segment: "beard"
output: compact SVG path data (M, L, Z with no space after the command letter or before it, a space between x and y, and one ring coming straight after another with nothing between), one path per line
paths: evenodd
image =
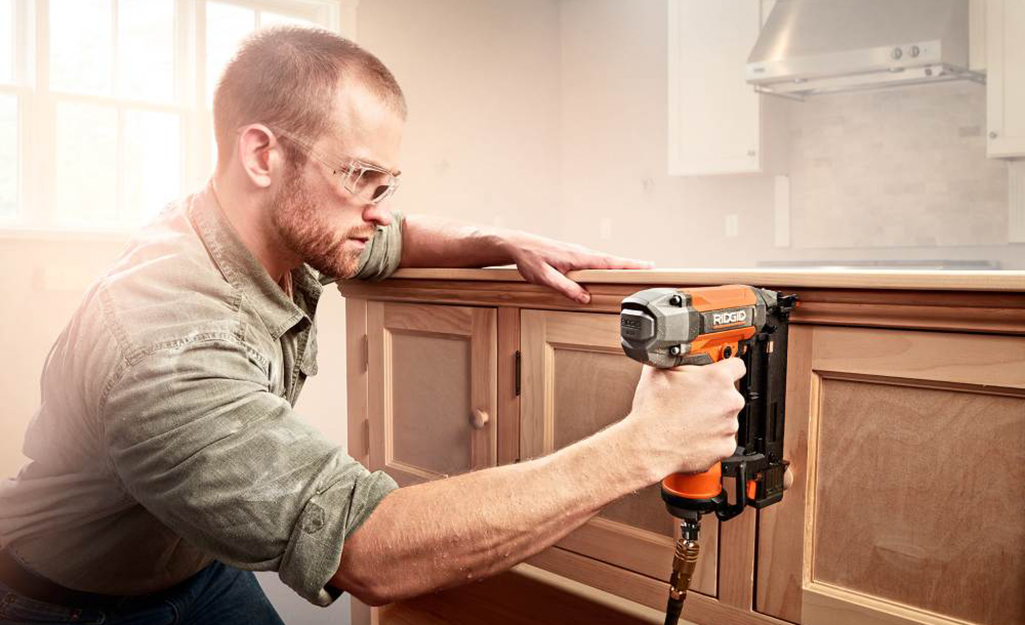
M325 211L319 207L308 187L303 168L292 167L293 176L288 177L275 197L271 208L273 223L283 241L295 255L322 274L339 279L351 278L356 274L359 264L360 252L345 249L344 244L352 236L372 236L372 228L367 235L368 227L364 224L343 231L328 222Z

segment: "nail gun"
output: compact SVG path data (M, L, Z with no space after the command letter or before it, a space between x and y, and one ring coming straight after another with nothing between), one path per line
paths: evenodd
M700 474L673 474L663 479L660 492L670 514L681 521L681 534L675 549L665 625L676 625L698 560L700 520L704 514L714 513L721 522L739 515L747 505L761 509L782 499L788 462L782 458L785 415L786 361L789 314L797 304L797 297L748 286L730 285L689 289L657 288L638 292L623 300L620 317L621 344L628 357L658 368L710 364L724 358L741 357L748 369L738 388L747 403L738 416L739 429L735 454ZM722 485L723 476L736 479L731 503Z

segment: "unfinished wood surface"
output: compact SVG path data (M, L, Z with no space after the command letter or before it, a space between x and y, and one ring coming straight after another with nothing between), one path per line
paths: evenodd
M498 442L498 464L518 462L520 455L519 449L520 397L516 389L517 375L517 358L520 347L520 309L510 307L498 308Z
M738 516L726 522L719 524L719 573L718 598L721 603L747 611L753 609L756 543L756 534L758 511L749 507ZM724 478L724 487L729 493L734 492L734 478Z
M619 343L618 315L533 311L523 311L521 318L523 365L523 389L521 409L521 452L525 458L538 457L575 442L621 419L629 413L641 365L625 356ZM611 503L600 515L559 542L560 547L657 579L668 581L676 524L666 511L656 485ZM715 596L717 580L718 525L714 517L705 517L702 535L703 554L691 586L695 591Z
M381 625L380 612L380 608L374 608L363 603L354 597L352 597L350 603L350 625Z
M359 299L346 299L346 317L347 423L347 453L365 466L369 466L368 375L366 364L367 355L367 301Z
M795 463L795 483L781 504L764 511L759 529L758 610L807 625L877 623L968 623L1003 624L1025 622L1025 530L1019 521L1025 510L1025 338L819 327L797 329L791 337L787 426L788 455ZM986 522L985 518L1016 519L1012 522Z
M768 286L800 296L802 302L792 316L792 323L897 328L947 330L1009 334L1025 334L1025 292L1000 290L988 291L853 289L770 284L754 282L754 286ZM623 298L641 289L659 285L650 283L624 284L591 284L587 286L592 296L591 303L582 306L549 289L520 282L470 281L464 282L404 279L391 279L379 284L368 284L355 281L338 286L345 296L397 301L416 300L425 302L491 306L516 306L524 308L597 312L618 312ZM699 286L707 282L676 283L678 287Z
M521 566L504 574L465 586L388 606L380 611L380 625L560 625L585 623L599 625L654 625L662 623L664 615L655 610L620 600L611 600L597 596L601 592L590 589L567 589L567 580L558 581L550 574L537 574L527 571L532 568ZM689 625L682 620L680 625Z
M977 290L999 290L1025 292L1025 271L923 270L865 269L744 269L740 270L708 268L687 270L671 269L639 270L583 270L568 272L567 277L585 285L595 283L678 285L758 284L767 287L776 286L910 289ZM484 269L404 269L397 271L394 278L442 280L523 282L522 278L515 268L488 268Z
M758 528L755 605L756 611L794 623L801 623L804 550L804 513L806 505L808 449L810 407L809 403L812 363L813 327L793 325L789 328L787 374L787 398L785 416L784 458L790 461L794 482L784 494L783 500L758 512Z
M571 578L592 587L620 596L657 610L665 610L668 591L666 584L646 576L622 569L554 546L529 559L527 563L564 577ZM690 592L686 598L682 615L685 620L702 625L784 625L784 621L733 607L700 593Z
M370 462L372 468L385 470L402 486L495 465L497 456L497 314L493 309L372 302L368 303Z
M1025 389L1018 397L987 394L986 389L950 390L831 378L824 375L821 381L812 580L974 623L1025 623L1025 477Z

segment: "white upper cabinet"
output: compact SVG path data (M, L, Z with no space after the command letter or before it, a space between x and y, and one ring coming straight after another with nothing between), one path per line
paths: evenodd
M777 98L757 94L745 79L746 61L757 39L764 16L771 8L772 3L753 0L668 0L668 57L669 175L689 176L746 173L784 173L786 157L787 128L784 102Z
M1010 158L1025 157L1025 42L1025 0L989 0L987 5L986 48L987 80L987 114L988 136L987 153L990 158Z

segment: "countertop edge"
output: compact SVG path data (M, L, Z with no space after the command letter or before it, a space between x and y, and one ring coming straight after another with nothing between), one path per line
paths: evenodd
M780 286L822 288L934 290L1025 292L1025 271L964 271L908 270L852 270L830 269L815 270L702 268L698 269L615 270L585 270L568 272L567 276L580 284L636 284L694 286L738 283L764 287ZM473 281L524 282L516 268L499 267L495 268L453 269L403 268L392 275L392 279Z

